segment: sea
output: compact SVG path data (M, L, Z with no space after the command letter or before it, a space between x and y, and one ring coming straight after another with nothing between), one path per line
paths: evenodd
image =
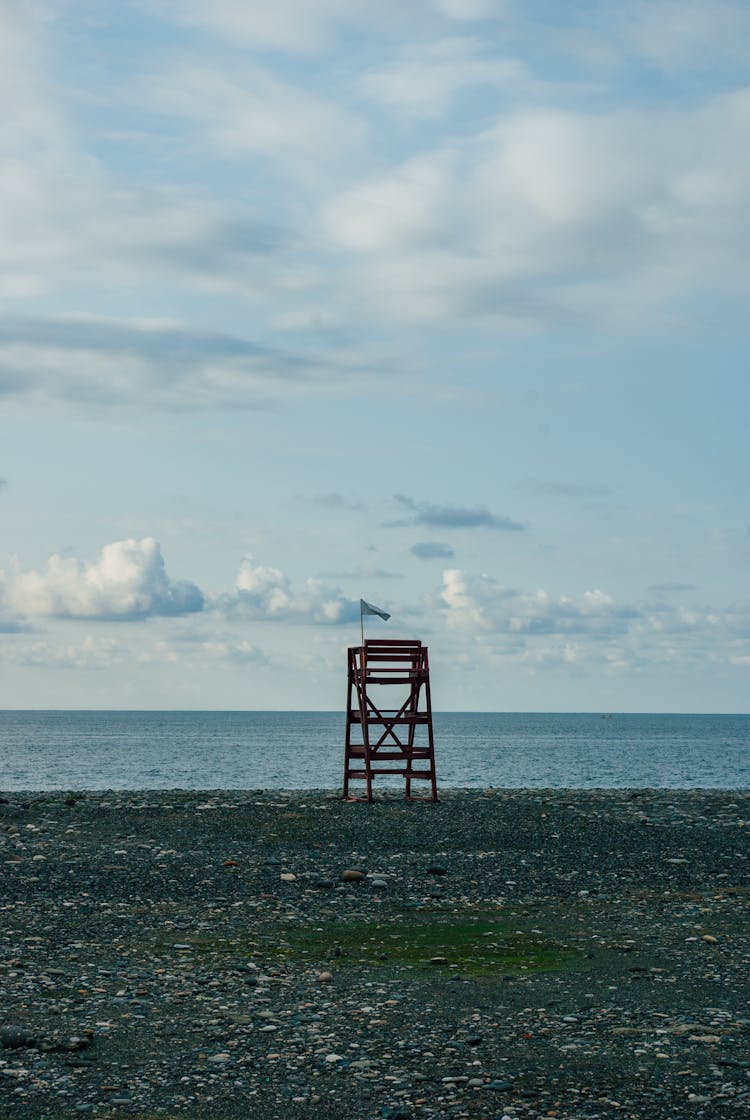
M344 714L340 712L216 711L22 711L0 710L0 791L286 789L341 788L343 772ZM604 713L444 713L434 714L436 766L439 788L693 788L750 789L750 715L632 714ZM376 789L400 784L401 778L378 778Z

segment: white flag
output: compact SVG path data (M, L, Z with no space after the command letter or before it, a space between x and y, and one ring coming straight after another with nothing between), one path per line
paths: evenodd
M360 599L360 606L361 616L368 615L377 615L386 621L390 618L390 614L377 607L376 607L362 599Z

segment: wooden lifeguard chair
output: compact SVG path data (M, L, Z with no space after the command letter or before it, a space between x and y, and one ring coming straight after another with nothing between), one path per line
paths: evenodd
M373 800L373 779L380 775L402 775L405 780L405 797L412 800L412 781L428 780L431 793L427 800L438 801L435 766L428 654L427 647L417 640L366 640L362 645L348 648L348 675L343 798L350 800ZM365 780L365 797L350 796L349 785L352 779ZM391 689L401 689L394 703Z

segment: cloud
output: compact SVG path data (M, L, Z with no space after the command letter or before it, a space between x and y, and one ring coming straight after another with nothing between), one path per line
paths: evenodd
M489 56L482 40L452 37L430 43L419 49L410 44L403 60L386 69L368 72L363 79L364 91L373 98L408 112L431 117L441 116L459 91L472 87L485 86L517 92L532 85L533 81L524 64L516 60Z
M157 104L162 112L178 114L202 129L212 144L228 155L256 154L278 161L297 174L330 175L334 163L345 157L349 160L365 141L365 127L362 121L342 107L317 95L312 88L295 87L268 69L245 63L237 74L212 68L202 64L186 65L159 75L148 90L150 102Z
M518 484L518 488L527 492L554 497L570 497L603 498L611 496L612 492L611 487L601 484L585 484L569 483L533 478L523 479Z
M494 655L532 666L583 663L601 665L607 672L646 671L651 665L684 666L705 670L706 665L746 664L750 657L750 601L739 601L720 607L680 607L661 600L657 602L623 603L598 588L575 595L554 595L543 589L528 591L505 587L489 576L473 576L459 569L446 569L439 593L427 606L442 615L460 649L462 641L480 646Z
M260 648L245 640L219 639L206 639L196 643L196 653L211 660L242 665L268 665L268 659L265 654Z
M10 601L8 584L5 573L0 569L0 634L18 634L26 631L30 628L18 615Z
M209 6L201 0L163 0L163 6L177 18L228 40L233 44L240 43L250 48L288 51L305 54L321 50L328 45L337 27L370 15L373 7L364 0L278 0L271 6L264 0L214 0Z
M314 504L328 510L337 511L363 512L367 507L361 500L351 497L346 497L337 492L331 492L326 494L320 495L312 500Z
M64 670L102 671L119 667L126 663L132 664L137 658L137 652L110 638L96 638L88 635L81 641L56 644L45 639L36 638L22 642L13 649L4 651L3 660L23 666Z
M411 547L410 552L417 558L422 560L441 559L452 559L454 555L454 551L450 545L442 542L417 542Z
M196 330L178 322L151 320L123 320L98 316L64 315L44 318L0 318L0 398L106 406L140 406L147 402L149 408L182 409L229 406L257 408L290 395L324 392L348 380L351 386L358 380L355 370L347 380L343 370L337 374L334 354L325 368L302 356L258 344L235 335Z
M362 297L384 316L409 321L475 321L501 326L570 321L605 316L614 322L655 315L655 310L690 293L731 291L744 280L749 244L750 173L744 140L750 123L750 88L740 88L701 103L680 107L585 112L545 107L508 111L479 132L450 137L384 173L347 187L327 202L320 216L327 237L348 254Z
M612 636L626 632L632 621L639 617L639 610L630 606L618 605L611 596L595 588L578 596L552 596L546 591L520 592L501 586L490 577L471 578L459 569L448 569L443 574L443 585L440 595L443 606L448 610L448 624L459 629L476 628L482 631L520 635L579 634Z
M502 14L508 8L508 0L433 0L437 9L448 18L457 21L468 21L479 20Z
M403 573L376 567L360 566L352 569L333 571L324 571L318 574L321 579L356 581L391 580L399 580L403 578Z
M650 585L648 591L665 592L687 592L696 590L695 585L677 581L672 582L663 582Z
M172 616L202 611L205 597L194 583L171 580L167 574L158 542L151 538L113 542L105 546L96 562L88 565L77 560L56 555L52 556L43 571L21 573L12 580L8 592L11 605L22 615L121 621L141 620L153 616Z
M487 528L499 530L520 531L524 529L523 525L506 516L498 516L481 506L470 508L436 504L429 502L418 502L404 495L397 494L393 496L409 514L408 520L392 522L390 526L409 525L421 525L451 529L462 529Z
M73 91L49 76L58 73L64 46L55 35L60 26L45 4L0 5L0 94L4 104L14 104L13 120L4 130L0 166L0 297L24 300L64 289L66 300L71 291L86 290L94 276L100 290L134 282L156 294L163 279L202 289L217 285L259 295L284 279L272 263L290 244L279 220L280 206L263 223L249 216L250 206L228 205L226 199L189 186L172 186L163 174L159 182L152 176L111 169L101 150L108 140L95 128L83 129L76 114L81 105L79 87ZM126 97L116 80L110 86L89 91L100 112L103 100L114 120L127 120L138 134L140 161L177 144L174 127L167 136L163 116L157 118L153 98L138 117L132 83ZM129 139L125 130L116 137L127 146ZM322 128L322 118L312 122Z
M348 599L339 589L315 578L306 579L301 591L295 591L288 576L276 568L259 565L248 555L241 564L232 593L218 598L215 605L230 617L235 614L261 621L297 622L311 624L338 625L359 620L359 600Z
M654 67L671 74L687 69L696 70L734 62L746 66L750 58L750 12L744 0L692 0L687 4L682 0L637 0L632 4L618 9L616 32L619 41L633 54L651 63Z
M397 0L378 0L377 5L368 0L278 0L271 6L264 0L215 0L209 5L200 0L159 0L162 9L181 22L198 27L235 45L239 44L256 52L271 51L309 55L327 50L336 39L345 37L350 43L358 31L372 40L408 37L409 28L421 33L427 25L441 26L444 20L462 23L503 15L511 0L412 0L407 6Z

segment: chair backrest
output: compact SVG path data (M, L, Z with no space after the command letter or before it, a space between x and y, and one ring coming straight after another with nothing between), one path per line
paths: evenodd
M358 667L369 683L380 684L408 684L428 673L427 647L417 640L366 639L364 646L359 651Z

